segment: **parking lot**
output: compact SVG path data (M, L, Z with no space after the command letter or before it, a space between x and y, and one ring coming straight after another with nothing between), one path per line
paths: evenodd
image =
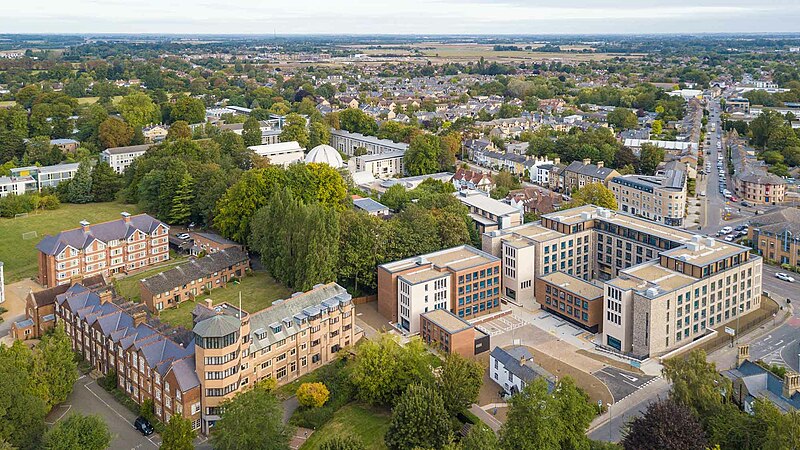
M615 404L621 400L647 384L657 377L625 371L612 366L608 366L600 370L592 373L608 387L614 399Z
M106 423L113 437L110 448L117 449L159 449L161 438L156 434L146 437L132 427L136 415L117 402L114 397L97 384L95 380L88 376L81 376L75 384L72 392L66 402L55 407L46 418L47 425L52 425L74 413L99 415ZM204 438L196 438L195 443L195 448L211 448Z
M505 333L521 327L525 325L525 322L515 315L511 314L511 315L502 316L480 324L477 327L491 336L497 336L503 333Z

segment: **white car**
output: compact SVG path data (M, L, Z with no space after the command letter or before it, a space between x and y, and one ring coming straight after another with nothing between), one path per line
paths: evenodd
M724 227L720 230L722 234L728 234L732 232L733 231L732 227L728 226L727 226L725 227Z
M177 238L182 240L186 240L190 239L190 235L187 233L181 233L176 236Z
M731 235L729 235L725 237L724 240L728 242L732 242L734 239L735 238Z
M794 282L794 278L785 273L776 273L775 275L778 279L789 282Z

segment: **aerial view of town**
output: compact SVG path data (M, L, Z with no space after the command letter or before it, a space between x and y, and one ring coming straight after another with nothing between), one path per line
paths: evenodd
M788 450L800 448L800 6L781 0L679 0L662 5L624 0L576 0L567 5L534 0L467 0L241 2L33 0L0 5L0 450L213 450Z

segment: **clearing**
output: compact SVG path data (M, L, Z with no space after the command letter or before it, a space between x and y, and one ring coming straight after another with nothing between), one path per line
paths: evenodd
M119 213L126 211L132 214L140 213L139 206L114 202L107 203L71 204L62 204L58 210L31 212L28 216L14 219L0 218L0 260L5 263L6 283L11 283L22 279L36 276L38 269L37 252L34 246L47 234L54 235L62 231L78 227L81 220L86 220L93 224L121 218ZM22 235L35 230L37 237L24 240Z
M183 302L178 308L163 309L159 314L159 319L164 322L176 326L182 326L188 329L192 329L192 319L191 312L197 302L204 302L206 298L211 298L215 304L226 302L238 306L240 291L242 295L242 308L251 314L270 306L275 300L288 298L291 293L289 289L278 283L266 272L260 271L254 271L244 278L237 284L230 283L225 287L217 288L211 291L210 295L201 295L194 301ZM142 277L136 277L136 287L138 299L138 281Z
M385 410L374 408L358 403L350 403L337 411L331 420L311 435L301 448L301 450L313 450L319 448L322 443L333 436L352 435L359 437L368 449L382 450L387 448L384 442L384 436L389 427L390 419L390 414Z

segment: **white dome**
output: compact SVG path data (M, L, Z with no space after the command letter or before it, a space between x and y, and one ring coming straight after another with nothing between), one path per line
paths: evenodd
M305 163L325 163L334 168L340 168L344 166L344 164L340 154L332 147L328 145L322 144L315 147L309 151L305 158Z

